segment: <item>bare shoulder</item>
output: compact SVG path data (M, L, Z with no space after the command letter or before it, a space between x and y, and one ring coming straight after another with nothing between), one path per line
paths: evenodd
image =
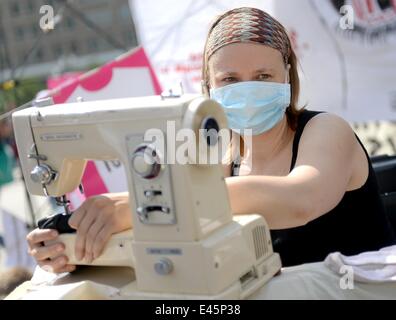
M328 113L321 113L312 118L306 125L301 138L300 145L303 149L305 144L322 144L339 148L350 148L356 145L357 141L354 132L348 122L342 118L334 114Z
M299 143L299 149L296 164L299 165L310 163L316 163L317 166L325 166L328 168L333 168L334 171L339 171L344 166L351 168L353 164L358 142L350 125L343 119L336 115L327 113L323 113L315 116L306 124Z
M348 122L339 116L334 114L328 113L321 113L312 118L307 124L305 130L308 130L312 132L321 133L321 135L342 136L344 135L349 136L353 136L354 132Z
M331 162L340 164L334 166L335 170L339 171L341 166L350 167L351 171L350 179L347 186L348 190L352 190L363 185L367 178L368 172L368 163L366 155L362 147L358 141L353 130L348 122L339 116L329 113L321 113L313 118L308 122L301 138L300 149L307 156L302 155L303 160L307 157L315 157L319 161L324 162L331 159Z

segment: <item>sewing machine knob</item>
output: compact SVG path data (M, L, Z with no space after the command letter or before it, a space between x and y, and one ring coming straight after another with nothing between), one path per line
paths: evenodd
M132 166L134 170L137 174L143 178L147 179L151 179L157 177L161 169L161 166L154 150L146 146L143 146L136 150L132 157Z
M144 193L145 197L149 200L153 200L156 196L160 196L162 195L162 191L158 190L148 190L144 191Z
M46 165L37 165L39 166L35 166L33 170L31 171L30 176L33 182L38 183L45 185L49 184L53 179L53 175L54 173L50 167Z
M154 265L154 268L157 274L162 275L167 275L171 273L173 269L173 265L172 261L166 258L161 258L161 259L157 261Z

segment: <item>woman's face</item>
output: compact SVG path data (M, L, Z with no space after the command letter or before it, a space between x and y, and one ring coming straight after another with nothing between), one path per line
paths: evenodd
M289 81L286 68L281 53L277 50L261 44L249 43L233 43L225 46L216 51L210 58L208 63L210 88L219 88L231 84L244 81L262 81L284 83Z

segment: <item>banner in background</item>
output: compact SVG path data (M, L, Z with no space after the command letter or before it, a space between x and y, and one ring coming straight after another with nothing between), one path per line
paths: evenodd
M353 125L353 129L365 146L370 156L389 154L387 155L396 155L396 122L381 121L372 121L374 122L356 123Z
M215 17L234 7L246 6L262 8L271 14L273 0L188 0L184 1L176 0L165 0L161 1L151 0L130 0L130 5L137 32L139 42L145 49L152 63L158 77L164 89L175 88L182 82L184 92L194 93L201 92L201 76L202 54L208 29Z
M48 93L53 97L55 103L61 103L76 102L77 98L82 97L84 101L88 101L160 94L161 88L159 83L143 48L140 47L129 52L99 68L82 75L73 78L68 77L66 82ZM86 168L83 178L83 183L85 194L83 195L77 190L69 195L69 199L74 208L78 207L86 197L102 193L127 191L127 184L125 172L122 165L118 160L112 161L89 161Z
M69 72L59 75L51 76L47 78L47 88L48 90L52 90L57 88L61 86L65 86L75 81L79 77L85 73L82 72Z
M297 1L289 0L278 0L274 2L274 15L288 28L302 68L304 97L302 102L307 102L310 108L324 110L336 113L349 121L358 122L377 120L396 120L396 1L362 0L301 0Z

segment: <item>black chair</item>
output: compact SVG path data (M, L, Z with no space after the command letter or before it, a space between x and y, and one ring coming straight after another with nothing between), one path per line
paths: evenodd
M378 180L379 188L385 207L387 213L389 217L395 231L396 233L396 156L380 155L382 156L376 156L371 158L372 164Z

